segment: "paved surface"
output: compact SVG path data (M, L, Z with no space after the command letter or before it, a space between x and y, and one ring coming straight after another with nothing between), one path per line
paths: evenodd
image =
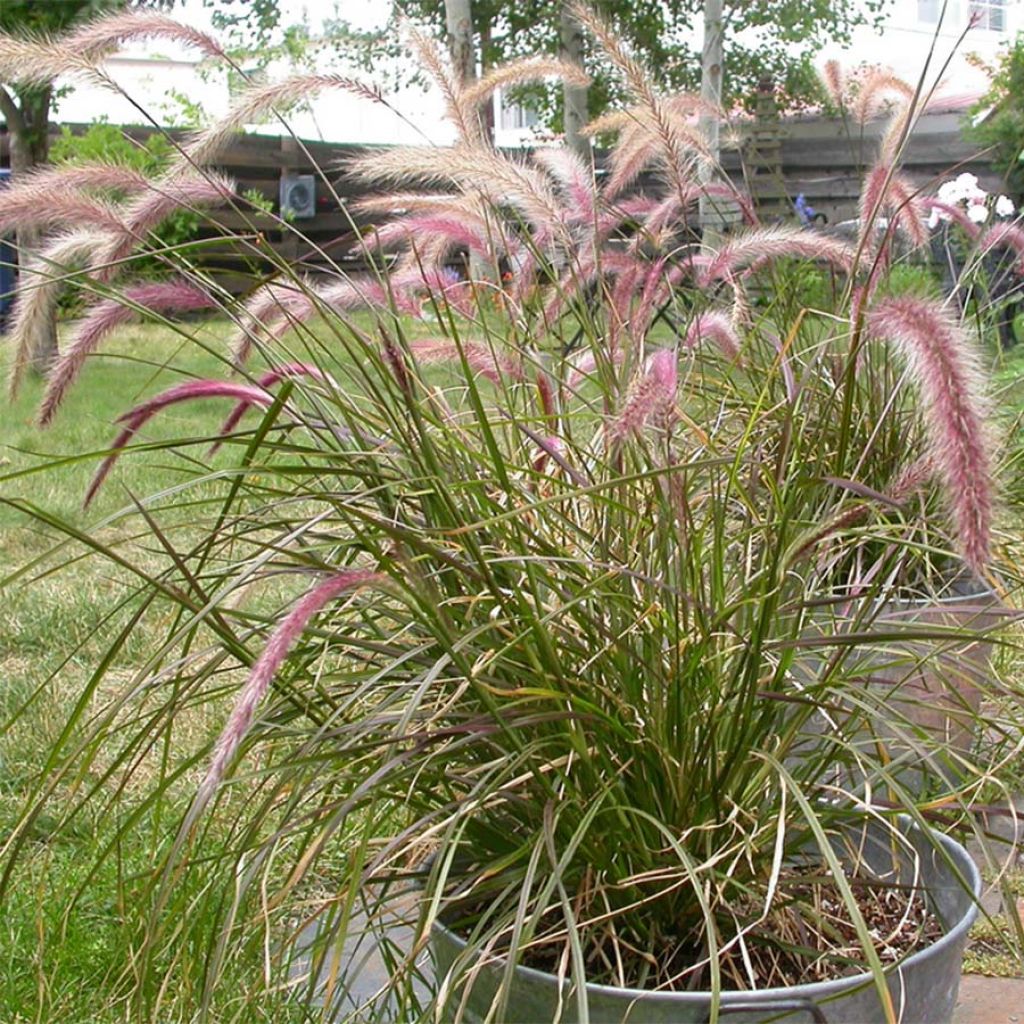
M975 975L962 977L960 988L958 1004L953 1016L953 1024L1024 1024L1024 979L991 978Z
M958 1003L953 1018L953 1024L1024 1024L1024 978L992 978L979 975L965 975L961 980ZM1001 839L1001 843L990 843L988 860L978 842L968 843L968 848L980 866L990 862L1004 869L1024 866L1024 795L1017 795L1012 802L1020 817L998 812L987 819L986 825L990 832ZM995 917L1005 913L999 891L990 887L982 896L982 907ZM1024 899L1017 902L1017 911L1024 922Z

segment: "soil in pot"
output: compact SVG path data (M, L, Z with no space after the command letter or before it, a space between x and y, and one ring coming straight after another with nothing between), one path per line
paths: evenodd
M849 908L828 872L814 874L791 868L781 874L771 910L764 920L755 905L733 907L737 921L745 922L744 942L722 952L718 959L724 987L737 991L793 986L847 977L863 970L863 954ZM595 936L586 952L587 976L625 988L655 988L667 992L700 990L711 986L706 953L698 937L674 936L666 932L657 958L641 950L628 938L610 928ZM858 908L876 941L875 949L883 965L895 964L940 939L944 931L919 888L855 877L849 879ZM534 970L555 974L564 966L567 946L564 916L553 911L542 924L530 945L521 951L519 964ZM465 930L453 913L445 924L458 934ZM481 911L466 910L463 920L478 918ZM494 954L504 958L508 951L496 945ZM606 976L614 965L614 975Z

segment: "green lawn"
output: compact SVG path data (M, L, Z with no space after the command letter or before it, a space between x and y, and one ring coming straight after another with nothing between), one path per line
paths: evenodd
M108 806L104 797L123 781L117 776L100 781L106 755L93 758L85 775L63 779L49 810L29 825L17 870L0 903L0 1020L7 1024L102 1024L140 1019L123 995L132 988L132 963L146 939L147 883L189 798L187 782L166 804L149 807L92 876L97 852L110 838L124 809ZM37 559L33 571L4 585L0 620L0 828L5 835L20 818L51 748L60 740L65 711L76 702L129 609L117 610L132 591L130 575L68 543L50 555L59 535L7 504L0 508L0 578ZM135 519L114 516L133 495L145 496L182 482L206 449L137 451L124 456L90 510L82 511L81 500L99 457L74 458L81 452L102 452L117 431L112 422L138 399L181 380L183 371L196 376L224 375L224 362L164 328L144 325L120 332L89 363L51 429L41 432L33 422L41 382L31 380L17 400L0 411L2 497L26 501L77 527L87 527L108 544L126 546L135 561L160 560ZM109 708L117 686L130 684L136 668L146 663L167 630L169 613L156 612L133 629L93 700L97 716ZM215 1020L303 1020L300 1012L243 1005L242 996L262 967L257 956L232 961L214 998ZM149 422L140 439L146 442L207 435L216 429L231 403L211 401L178 406ZM167 964L173 980L157 1019L166 1023L190 1021L200 1001L202 950L195 949ZM221 724L204 711L175 724L184 747L207 740ZM95 809L61 822L64 801L99 783ZM227 324L214 322L199 329L198 337L218 350L226 350ZM143 757L140 785L167 752L153 751ZM226 466L239 452L236 446L215 457ZM174 525L168 509L161 510L161 523ZM189 529L188 514L182 511L180 529ZM10 477L39 466L45 471Z

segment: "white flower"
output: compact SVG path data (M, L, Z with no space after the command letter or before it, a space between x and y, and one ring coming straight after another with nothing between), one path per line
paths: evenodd
M1015 211L1015 205L1006 195L999 195L996 200L995 205L995 211L998 217L1009 217L1013 215Z
M945 182L938 188L937 198L948 205L953 205L984 202L988 194L978 186L977 176L965 171L956 178Z
M966 191L958 181L951 180L943 183L938 189L937 198L942 202L948 205L955 205L966 197Z
M970 220L976 224L983 224L988 218L989 212L987 207L982 203L972 203L967 210L967 214Z

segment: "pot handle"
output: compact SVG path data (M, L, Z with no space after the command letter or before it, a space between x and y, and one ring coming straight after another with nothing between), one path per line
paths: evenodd
M718 1011L720 1018L730 1014L745 1012L759 1012L769 1014L789 1012L806 1012L814 1024L828 1024L828 1020L820 1006L808 997L785 997L783 998L742 1002L731 1002L727 1005L720 1006ZM701 1024L706 1024L710 1019L710 1013L701 1018Z

